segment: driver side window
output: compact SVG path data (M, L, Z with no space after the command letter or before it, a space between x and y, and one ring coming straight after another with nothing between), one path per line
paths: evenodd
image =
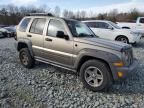
M57 36L58 32L64 32L65 36L66 34L65 29L63 23L61 21L57 20L51 19L49 23L48 29L47 32L47 36L57 37L59 36Z
M110 25L104 22L97 22L97 24L98 28L107 29L111 26Z

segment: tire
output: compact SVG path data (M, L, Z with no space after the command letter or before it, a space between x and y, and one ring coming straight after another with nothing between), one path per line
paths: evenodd
M22 65L27 68L29 69L33 67L35 63L35 61L33 57L31 55L28 49L29 48L24 48L20 50L19 55L20 60Z
M82 82L84 86L85 87L90 90L95 92L100 91L104 91L108 89L112 84L112 77L110 73L110 69L108 68L106 64L98 60L90 60L86 62L85 62L82 66L80 70L80 77ZM96 68L97 72L95 73L99 73L96 76L93 76L90 78L91 75L88 76L88 73L92 72L96 72L94 71ZM92 82L92 78L93 79L95 79L95 83L96 82L100 83L95 85L94 83L94 80ZM86 71L92 68L93 67L95 67L95 69L90 71ZM101 76L100 74L101 72ZM91 78L91 82L90 80ZM99 77L98 75L99 74Z
M129 41L127 37L123 36L118 36L120 37L116 38L116 41L118 41L129 44Z

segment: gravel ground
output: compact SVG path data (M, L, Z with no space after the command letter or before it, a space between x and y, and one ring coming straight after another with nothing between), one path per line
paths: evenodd
M36 63L36 66L32 69L29 70L24 68L20 63L18 58L18 54L14 47L14 39L6 38L2 38L0 41L0 108L59 108L63 107L64 108L93 108L97 107L104 108L118 108L122 107L127 108L143 108L144 104L144 49L144 41L143 41L134 47L134 53L135 57L139 60L139 65L136 71L131 74L128 79L122 82L118 82L113 85L108 92L92 92L84 88L77 75L71 72L45 64L41 63Z

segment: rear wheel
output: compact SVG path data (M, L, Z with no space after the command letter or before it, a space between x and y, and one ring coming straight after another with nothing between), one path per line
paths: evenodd
M129 44L129 39L128 41L127 37L123 36L121 36L116 39L116 40L121 42Z
M33 67L35 62L34 63L34 59L31 55L28 49L29 48L24 48L20 50L19 57L21 62L24 67L28 68L32 68Z
M82 65L82 66L80 70L80 77L82 81L84 86L90 90L95 91L99 91L106 90L112 83L112 76L110 74L109 69L106 64L98 60L90 60L86 62Z

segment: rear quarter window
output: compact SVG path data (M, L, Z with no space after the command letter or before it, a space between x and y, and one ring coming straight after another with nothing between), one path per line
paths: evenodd
M25 18L22 22L19 27L19 31L24 32L26 32L26 30L31 19L32 18Z

